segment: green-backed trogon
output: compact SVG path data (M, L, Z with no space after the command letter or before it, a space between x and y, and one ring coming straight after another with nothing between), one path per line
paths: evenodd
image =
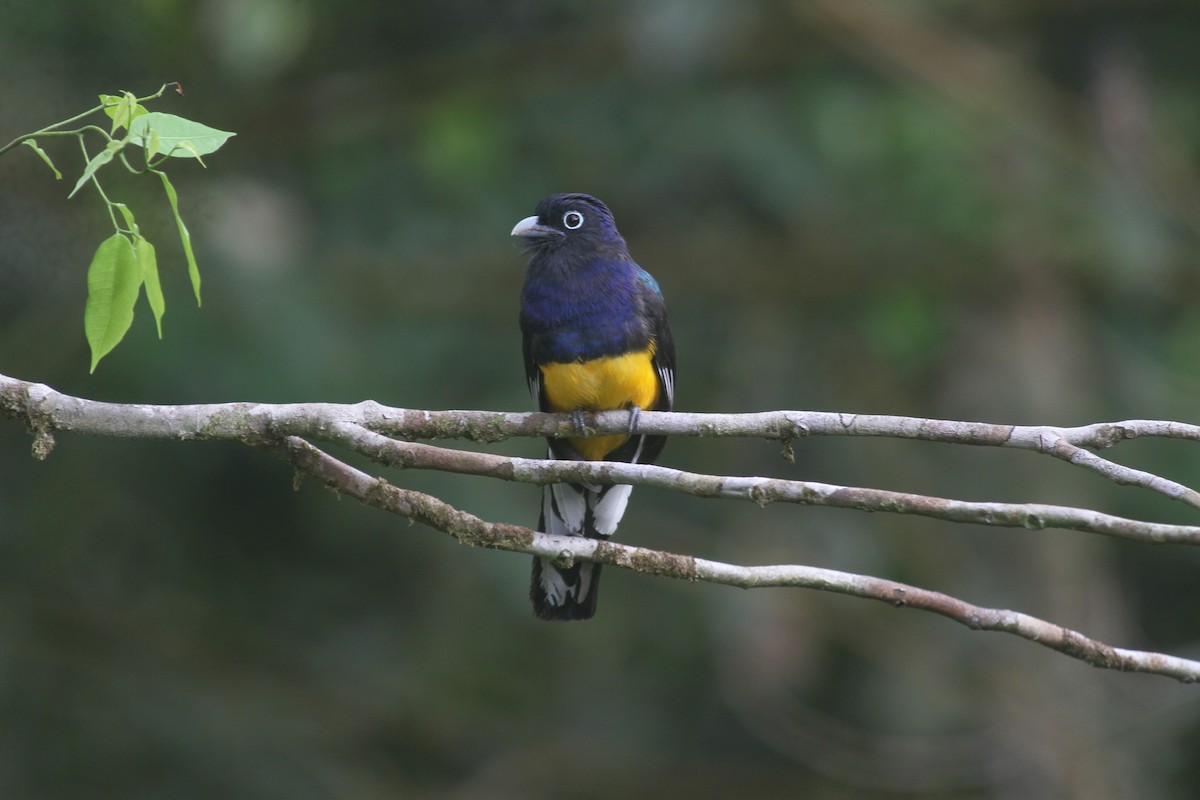
M637 413L641 410L671 410L674 398L675 351L664 301L657 281L633 261L605 203L585 194L558 194L541 200L534 215L520 221L511 232L528 246L529 258L522 294L520 318L526 375L531 392L541 411L573 413L620 409L632 411L629 434L582 438L549 438L550 458L652 463L663 449L665 437L634 434ZM624 513L632 486L565 483L544 486L539 530L551 534L605 538L613 534ZM548 620L588 619L595 614L600 565L582 561L565 570L542 558L534 558L531 591L535 615Z

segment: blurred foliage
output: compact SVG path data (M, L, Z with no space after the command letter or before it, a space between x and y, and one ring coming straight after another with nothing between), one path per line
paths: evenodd
M584 190L609 202L635 256L664 286L679 347L679 407L693 411L810 408L1062 425L1131 417L1195 420L1200 381L1200 183L1200 9L1181 0L1054 3L880 0L577 2L202 0L48 3L15 0L0 25L2 140L71 114L101 91L183 83L161 109L239 132L207 172L186 163L175 174L205 278L205 308L171 305L160 342L146 313L94 377L78 326L87 260L109 222L94 205L71 201L32 151L0 160L0 371L95 399L131 402L371 400L409 407L527 409L515 313L524 260L506 234L546 193ZM1159 678L1101 673L1030 645L852 599L791 591L749 592L608 574L598 618L584 626L537 623L526 606L527 558L475 551L304 484L297 493L279 463L243 447L62 438L48 462L32 462L26 433L0 425L0 791L5 797L793 797L1100 798L1197 796L1200 694ZM1199 655L1200 555L1063 532L1000 531L820 509L755 507L638 490L620 532L621 540L743 563L794 562L881 575L1054 619L1116 644ZM663 463L706 472L779 475L979 499L1046 501L1182 521L1186 511L1026 454L874 441L797 441L793 467L771 443L674 440ZM535 522L537 489L455 476L387 473L388 481L428 491L487 519ZM1194 446L1135 441L1114 455L1195 486L1200 482ZM175 234L156 191L133 182L118 187L151 239ZM186 296L186 275L163 271L165 293ZM498 450L538 456L540 443L514 440Z

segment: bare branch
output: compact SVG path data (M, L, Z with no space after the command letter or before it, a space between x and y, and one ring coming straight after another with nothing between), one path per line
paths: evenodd
M67 430L86 434L139 438L215 439L251 442L284 433L321 438L331 425L340 422L356 424L387 435L410 439L456 438L495 443L512 436L577 436L568 415L481 411L430 411L392 408L370 401L349 405L319 403L281 404L236 403L168 406L107 404L64 395L42 384L29 383L0 375L0 411L27 419L36 431ZM1023 449L1050 455L1103 476L1119 484L1142 487L1200 509L1200 493L1163 477L1117 464L1081 448L1107 448L1127 439L1150 437L1200 441L1200 426L1170 421L1130 420L1073 427L1023 426L891 416L804 411L780 411L738 414L713 414L643 411L638 418L638 432L674 436L767 438L786 442L806 436L868 436ZM625 433L630 422L627 411L584 415L591 435Z
M109 404L68 396L47 387L0 376L0 412L25 419L35 434L34 453L42 458L51 450L54 430L119 437L231 441L257 445L290 435L337 443L394 467L432 469L542 484L565 481L648 486L706 497L830 506L872 512L906 513L951 521L1006 527L1072 529L1151 543L1200 544L1200 527L1133 520L1084 509L1053 505L962 501L894 491L771 478L703 475L656 466L603 462L561 462L458 451L390 439L373 430L411 438L466 438L478 441L498 441L510 436L578 435L567 415L470 411L425 411L391 408L369 401L351 405L316 403L270 405L253 403L166 406ZM1054 456L1122 483L1140 486L1200 508L1200 493L1158 476L1118 465L1085 450L1084 446L1107 447L1124 440L1148 435L1200 441L1200 427L1173 422L1129 421L1068 428L1014 426L889 416L790 411L743 414L692 414L643 411L638 420L639 432L683 436L750 436L784 440L807 435L874 436L1025 449ZM630 422L627 411L584 415L591 434L625 433Z
M1188 683L1200 680L1200 662L1158 653L1117 648L1090 638L1078 632L1019 612L979 607L948 595L880 578L800 565L742 566L605 541L549 535L516 525L491 523L457 509L429 495L397 487L345 464L298 437L288 437L282 445L267 445L267 449L334 490L372 506L422 522L469 545L529 554L554 559L565 566L575 560L594 561L645 574L748 588L791 587L829 591L885 602L896 607L911 607L935 613L977 630L1007 632L1100 668L1157 674Z
M562 461L514 457L448 449L391 439L349 423L336 423L325 431L325 438L391 467L429 469L541 484L565 482L646 486L682 492L699 497L747 500L762 505L777 502L836 507L871 512L905 513L957 522L1033 529L1058 528L1092 532L1149 543L1200 544L1200 527L1146 522L1084 509L1053 505L963 501L884 490L777 478L720 476L687 472L661 466L610 462Z
M455 411L436 412L389 408L370 401L351 405L312 403L274 405L251 403L176 406L107 404L64 395L48 387L0 376L0 415L24 420L34 435L34 456L44 458L52 451L54 431L129 438L231 441L263 448L330 487L370 505L422 522L471 545L533 554L559 561L591 560L649 574L751 588L786 586L830 591L928 610L976 629L1008 632L1103 668L1154 673L1190 682L1200 679L1200 662L1156 653L1118 649L1052 623L1017 612L978 607L947 595L875 577L797 565L741 566L585 538L551 536L519 526L484 521L428 495L392 486L326 454L306 439L332 442L393 467L432 469L540 484L559 482L624 483L669 489L699 496L741 499L764 504L775 501L923 515L952 521L1035 528L1056 527L1095 532L1147 542L1200 543L1200 527L1142 522L1078 508L1037 504L968 502L882 490L771 478L704 475L661 467L620 463L547 461L454 450L390 438L462 438L492 442L511 436L579 435L567 415ZM1117 465L1083 448L1106 448L1126 439L1148 436L1200 441L1200 427L1175 422L1138 420L1075 427L1011 426L902 417L791 411L754 414L699 414L642 412L637 424L641 433L694 436L752 436L784 441L807 435L874 436L1025 449L1059 458L1120 483L1139 486L1196 506L1196 492L1157 476ZM631 417L625 411L585 415L591 435L626 432Z

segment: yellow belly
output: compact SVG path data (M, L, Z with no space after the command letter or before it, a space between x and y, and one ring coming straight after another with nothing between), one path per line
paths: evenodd
M543 385L550 411L569 412L577 409L591 411L622 409L631 407L652 408L658 401L659 387L658 378L652 364L653 344L648 350L583 362L540 364ZM586 460L602 460L627 440L627 436L615 435L585 439L568 439Z

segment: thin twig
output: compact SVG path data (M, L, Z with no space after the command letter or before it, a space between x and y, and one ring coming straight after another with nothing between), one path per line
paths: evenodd
M75 135L92 126L86 126L77 131L61 132L56 130L60 128L85 118L103 110L107 105L103 103L72 117L52 124L36 131L19 136L0 148L0 155L16 147L24 141L28 139L42 138L48 135ZM172 83L165 83L158 91L144 97L136 98L139 103L159 98Z

